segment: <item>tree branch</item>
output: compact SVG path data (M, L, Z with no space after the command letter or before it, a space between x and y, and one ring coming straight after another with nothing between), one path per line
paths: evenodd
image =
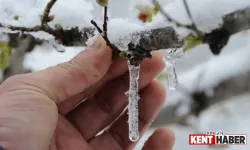
M204 35L204 43L208 43L212 49L216 44L222 47L225 46L228 40L231 35L236 33L250 28L250 7L245 8L247 9L237 11L227 15L223 19L223 25L219 28L211 32ZM146 50L150 52L154 50L165 49L169 48L182 47L184 43L183 40L180 40L177 38L178 36L172 26L156 29L149 31L135 32L131 37L131 43L133 43L133 39L132 37L136 36L140 36L140 41L138 45L142 47ZM74 28L60 31L56 30L52 30L46 29L46 32L54 35L57 39L61 39L61 43L66 46L86 46L86 43L89 37L94 35L95 28L88 28L80 29L77 27ZM19 28L11 27L13 31L14 30L20 31L24 31L28 32L25 28L17 27ZM35 27L30 29L35 30L43 31L45 30ZM115 45L120 43L111 43Z
M232 35L236 33L250 28L250 7L245 8L247 9L239 10L237 11L227 15L223 18L223 24L220 28L216 29L209 33L205 34L203 38L203 42L208 44L210 48L210 49L213 53L214 54L219 54L223 47L227 44L230 37Z
M195 102L191 104L191 110L190 112L183 115L178 116L177 113L178 108L183 104L180 102L174 105L170 105L163 108L153 124L153 126L160 126L170 124L182 124L191 116L197 116L197 106L193 106L196 105L198 101L203 102L205 102L205 107L198 113L200 113L206 110L212 106L216 104L221 103L227 100L231 97L243 94L249 92L250 92L250 72L243 74L224 81L223 81L213 88L214 94L213 92L213 96L207 96L204 91L196 91L192 93L190 93L190 98L191 96L193 100L196 99ZM186 101L186 99L181 99L182 102ZM201 96L196 96L199 94Z
M192 23L192 27L195 31L195 32L201 36L202 36L202 35L197 26L194 20L189 7L187 1L188 0L183 0L184 5L190 19Z
M108 22L107 24L108 18L108 13L107 15L108 11L108 7L106 5L104 8L104 21L103 28L104 36L108 37L107 32L108 28L107 30Z
M50 0L50 1L47 5L44 11L43 15L41 19L41 26L46 26L49 21L52 21L48 18L51 18L49 17L50 11L51 9L56 2L58 0Z
M222 28L227 29L225 30L229 31L230 35L234 34L239 32L250 28L250 7L245 8L247 9L239 10L237 11L227 15L223 18L223 24Z
M193 31L195 31L195 28L191 25L186 25L179 22L173 18L168 14L164 11L162 7L159 7L159 10L163 16L167 19L167 21L174 23L175 25L179 27L183 27L189 29ZM159 6L159 4L157 0L152 0L155 5L158 6Z

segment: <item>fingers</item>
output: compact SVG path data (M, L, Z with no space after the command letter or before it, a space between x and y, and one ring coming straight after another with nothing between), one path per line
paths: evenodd
M160 109L163 104L166 97L166 91L164 87L158 82L156 81L152 81L146 88L142 90L140 94L141 98L139 102L139 121L140 135L142 135L152 122L158 113ZM103 143L102 150L125 150L123 149L129 150L133 148L135 143L134 143L129 140L128 133L128 117L127 113L124 113L110 128L108 131L93 139L90 143L94 148L98 149L98 143Z
M157 129L150 137L145 144L143 148L143 150L172 150L174 145L175 138L174 134L171 130L167 129L160 128L162 129Z
M128 69L127 64L127 60L119 57L114 60L113 61L108 71L102 79L97 83L91 87L84 91L58 104L59 112L64 115L71 111L77 104L83 100L97 91L103 87L106 83L115 78L119 76L121 76L126 73Z
M50 144L56 146L55 150L68 150L72 149L83 150L88 150L90 149L89 145L77 130L65 118L59 115L58 122L55 133L54 134L54 139L52 139L52 143Z
M128 72L127 74L112 81L105 86L94 96L93 100L89 100L80 105L74 112L72 112L69 118L74 125L78 128L86 140L93 138L96 134L115 120L122 112L126 106L128 101L127 102L127 97L124 93L128 90L129 82ZM141 90L142 89L151 82L160 71L164 68L164 64L162 61L162 53L155 52L152 59L145 60L141 65L139 86Z
M27 75L22 82L30 84L33 86L37 87L43 91L47 95L57 103L59 103L66 99L79 93L87 89L91 86L95 84L105 75L109 68L112 62L112 50L106 46L106 44L102 38L98 38L98 40L90 47L76 56L68 62L59 65L54 67L52 67L42 71Z

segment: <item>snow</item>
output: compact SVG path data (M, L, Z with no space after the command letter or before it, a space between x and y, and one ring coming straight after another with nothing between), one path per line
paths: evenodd
M191 76L193 76L193 84L197 78L193 75L195 74L199 74L204 71L206 72L203 77L202 81L200 83L200 88L203 89L216 86L219 81L222 81L236 76L250 71L250 66L248 65L250 62L249 58L250 54L249 47L250 49L250 44L246 44L245 46L240 46L236 49L233 50L235 51L228 52L228 53L213 57L207 62L201 64L193 69L188 71L180 76L180 83L181 81L183 87L191 89L192 87L190 84L192 79ZM249 35L244 37L249 40L250 43L250 40ZM224 50L230 49L229 45ZM231 39L230 42L232 41L237 42ZM244 34L248 34L246 33L241 33Z
M34 50L26 55L24 62L25 69L26 68L28 68L34 71L37 71L45 69L51 66L54 66L60 63L62 63L69 60L79 53L79 52L83 50L84 48L81 47L67 48L64 53L57 52L52 46L48 44L45 44L41 46L36 46Z
M124 19L114 18L108 22L108 36L111 42L116 44L115 45L122 51L124 51L128 50L128 45L132 40L134 44L137 44L139 41L140 37L138 36L133 36L132 34L143 30L143 27L131 21L132 20ZM118 30L119 32L119 33L117 32Z
M234 0L199 0L201 1L193 0L187 0L188 5L195 22L202 31L208 32L215 28L217 28L222 22L222 16L228 14L237 10L242 9L250 5L250 1L248 0L238 0L237 2ZM164 7L164 9L171 17L180 22L186 24L190 24L191 22L185 9L185 7L182 0L174 0ZM163 17L160 13L157 19L158 21L163 19Z
M13 25L17 25L30 27L38 25L40 25L40 15L42 15L45 7L49 0L0 0L0 15L1 13L0 19L3 24ZM91 2L89 2L82 0L74 0L68 1L62 0L58 0L54 6L51 11L51 15L55 15L55 18L50 24L53 28L55 24L60 24L65 28L75 26L77 26L81 28L88 26L90 26L90 22L93 16L92 15L93 7ZM17 16L15 15L19 16L19 20L17 21L13 19L13 16Z
M55 19L49 23L53 29L56 24L61 24L64 28L68 28L77 26L81 28L93 26L89 23L93 18L101 27L103 18L100 14L104 10L92 1L75 0L69 1L64 1L58 0L51 11L51 15L56 15ZM130 34L144 30L148 30L165 26L170 25L160 13L154 17L152 23L142 25L135 16L138 16L134 13L129 15L134 17L118 19L117 17L120 12L119 10L117 14L112 12L114 9L115 1L111 1L111 10L109 11L110 17L109 15L108 33L111 42L116 43L118 48L123 51L128 50L127 43L133 41L138 42L140 37L132 37ZM222 0L218 1L212 0L205 0L201 1L189 0L190 7L195 21L203 31L209 31L217 27L221 22L222 16L238 9L242 9L250 4L250 0L239 0L236 4L234 0ZM10 25L14 25L32 27L40 24L40 17L48 1L40 0L25 0L21 1L13 0L0 0L0 19L3 24ZM174 18L183 23L191 23L183 6L182 0L168 0L166 1L159 1L164 4L168 4L163 8ZM131 3L121 3L131 6L128 8L136 8L137 4L143 5L147 5L152 2L149 0L139 0L135 1L128 1ZM178 29L178 32L183 36L189 33L185 30ZM19 16L19 20L14 20L13 17L17 15ZM130 9L123 9L128 15ZM51 36L41 36L46 39ZM221 7L214 7L215 4ZM178 13L174 12L178 11Z
M5 34L0 33L0 41L3 42L8 42L9 41L9 37Z

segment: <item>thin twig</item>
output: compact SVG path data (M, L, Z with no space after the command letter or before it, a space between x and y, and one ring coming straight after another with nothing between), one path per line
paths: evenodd
M189 25L185 25L179 22L168 15L158 3L157 0L152 0L155 5L159 6L159 10L164 16L167 20L168 21L174 23L177 27L181 27L186 28L193 31L195 31L197 30L193 27L195 26Z
M48 26L41 26L29 27L31 28L27 27L23 27L15 26L10 25L10 26L5 27L13 31L29 32L34 32L43 31L56 37L56 38L60 38L56 31L56 30L53 29ZM6 26L1 26L4 27Z
M184 5L190 19L193 24L195 25L195 23L192 15L186 0L183 0Z
M97 24L94 20L91 20L91 22L95 27L106 42L106 43L110 48L116 52L119 52L118 48L117 48L112 44L111 43L108 38L108 37L104 35L102 30Z
M27 27L25 27L11 26L12 25L8 26L9 29L15 31L16 30L24 32L34 32L43 31L41 27L42 26L37 26L29 28Z
M47 5L44 11L43 15L41 19L41 26L43 26L47 25L50 12L51 9L57 0L50 0L50 1Z
M192 27L196 32L197 34L201 36L202 35L197 26L192 15L189 7L187 3L187 0L183 0L184 5L190 19L192 23Z
M91 22L102 36L104 35L102 35L103 33L102 29L97 25L97 23L93 20L91 20Z
M41 25L39 25L32 27L27 27L11 26L13 25L6 26L2 24L0 24L0 27L5 27L13 31L30 32L34 32L43 31L56 37L57 38L58 38L62 40L59 34L57 34L56 30L52 29L47 23L50 21L49 18L49 14L51 9L57 0L51 0L47 5L41 18Z
M106 5L104 8L104 18L103 31L104 36L108 37L107 32L107 24L108 18L107 14L108 8Z

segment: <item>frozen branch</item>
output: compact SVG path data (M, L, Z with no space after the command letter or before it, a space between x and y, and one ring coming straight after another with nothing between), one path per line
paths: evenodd
M223 19L223 25L219 28L211 32L204 35L204 43L208 43L212 49L217 46L222 47L226 45L228 40L231 35L236 33L250 28L250 7L245 8L247 9L237 11L227 15ZM164 49L171 48L182 47L184 43L183 41L178 39L178 36L173 27L169 26L169 27L160 28L149 31L145 31L134 33L131 37L131 44L132 42L132 36L141 36L140 41L138 45L142 47L146 50L150 52L154 50ZM43 31L46 29L46 32L53 35L58 39L59 39L62 44L66 46L86 46L86 41L87 43L88 38L94 35L95 28L88 28L80 29L77 27L66 30L67 29L62 29L61 31L57 30L50 30L48 28L42 29L38 27L30 28L33 31ZM11 29L17 31L22 31L29 32L28 28L16 27L11 26ZM115 42L111 44L116 44ZM27 34L29 33L24 33Z

